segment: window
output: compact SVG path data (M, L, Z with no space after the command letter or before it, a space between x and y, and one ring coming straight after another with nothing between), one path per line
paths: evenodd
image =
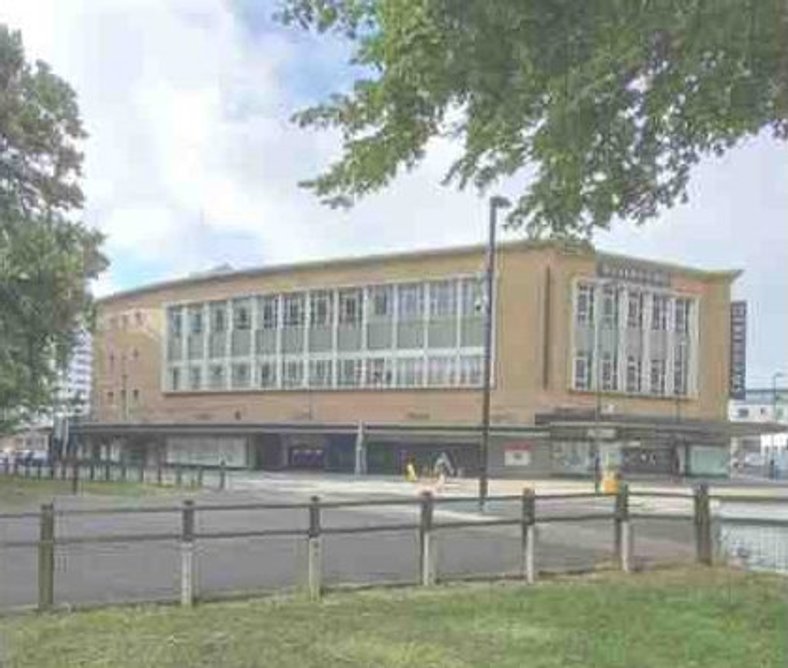
M201 380L202 369L199 367L190 367L189 372L189 386L191 390L201 390Z
M600 371L601 377L601 389L604 391L615 391L618 387L617 373L618 369L618 361L616 353L604 352L600 355L601 367Z
M304 325L304 294L297 294L295 295L286 295L284 298L284 326L289 327L300 327Z
M189 311L189 323L190 333L193 335L198 335L202 333L203 329L203 315L201 307L192 307Z
M643 323L643 304L644 296L642 292L638 291L629 291L628 295L627 310L627 327L633 329L642 329Z
M428 385L433 386L450 386L454 384L455 357L449 356L436 356L428 358Z
M686 340L678 342L674 349L674 376L673 380L674 390L674 394L678 396L685 396L688 392L688 368L687 347Z
M415 387L423 385L423 358L401 358L397 360L397 385L400 387Z
M361 307L364 293L360 290L348 290L339 292L339 323L346 325L358 325L361 321Z
M575 320L578 325L591 326L594 321L594 292L595 288L592 284L584 283L577 284L576 303L576 309Z
M245 300L241 301L233 301L233 328L236 330L248 330L251 326L251 318L249 300Z
M139 357L139 352L137 348L134 348L132 351L132 359L136 361Z
M738 408L737 411L737 417L740 418L748 418L749 416L749 412L748 408Z
M333 386L333 376L332 378L333 364L331 359L318 359L309 361L309 386L316 388L327 388Z
M448 280L429 283L430 318L434 319L455 317L456 311L456 287L453 281Z
M231 379L232 387L238 389L248 388L250 384L250 368L248 363L236 363L232 365L231 372Z
M423 286L420 284L406 284L398 286L398 315L400 321L420 320L423 316Z
M655 294L652 298L652 316L651 329L655 331L667 331L668 302L668 296Z
M219 364L210 365L209 372L209 387L212 389L224 389L225 385L225 370L223 365Z
M481 317L484 313L484 283L478 278L468 278L463 280L461 284L462 298L462 315L465 317Z
M295 388L303 386L303 360L299 359L286 359L283 364L283 387L288 388Z
M627 356L626 379L626 392L631 393L637 393L641 392L642 363L640 358L632 355Z
M222 303L220 304L212 304L210 308L211 327L211 331L215 333L220 333L226 331L226 305Z
M619 294L618 290L615 286L605 285L602 291L602 327L609 329L616 329L618 326L619 302Z
M180 309L170 308L168 311L168 322L169 336L175 338L181 337L182 333L182 315Z
M361 379L362 359L351 358L349 359L343 359L339 360L338 375L337 381L339 386L344 387L354 387L360 385Z
M265 360L260 362L258 369L259 369L259 383L261 388L273 388L277 386L276 362L273 360Z
M262 297L259 302L261 329L272 330L277 328L277 297Z
M674 327L676 332L682 334L689 334L689 324L691 304L689 299L685 298L676 298L675 303L675 308L674 312L675 316L674 321Z
M392 307L392 286L377 286L370 289L368 295L368 319L373 320L386 320L391 318L393 310Z
M143 323L143 315L140 311L136 311L135 314L135 322L137 326L141 326Z
M332 297L332 293L327 291L311 293L310 298L310 323L312 327L325 326L332 326L332 311L331 307Z
M113 352L109 353L109 365L110 373L114 372L115 366L115 357Z
M108 391L107 392L107 403L111 405L114 403L114 393L112 390Z
M393 381L393 377L391 359L382 358L372 358L367 361L367 372L366 385L370 387L388 387L392 385Z
M459 384L463 386L480 386L483 382L483 359L481 355L473 355L471 356L461 356L459 362Z
M591 371L592 357L590 352L580 351L576 353L574 361L574 388L578 390L587 390L591 389Z
M650 393L661 396L665 394L665 389L666 363L664 359L652 359L650 366Z
M170 391L178 391L180 388L180 368L172 368L170 371Z
M132 394L132 399L135 403L139 401L139 390L137 389L133 389Z

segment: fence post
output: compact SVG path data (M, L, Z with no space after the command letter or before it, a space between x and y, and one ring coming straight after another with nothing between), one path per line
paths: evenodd
M140 463L139 467L138 478L138 483L143 484L145 480L144 477L145 469L145 465L144 461Z
M57 460L53 459L50 459L49 464L49 478L54 480L56 473Z
M160 458L157 462L156 480L156 484L160 486L161 484L162 486L162 464Z
M312 600L320 600L322 589L322 570L320 504L319 496L313 496L310 501L309 514L308 545L308 586L309 598Z
M29 459L25 461L24 466L24 477L29 479L30 475L30 463Z
M621 570L627 573L631 572L631 566L633 547L633 536L629 511L629 491L627 483L622 483L619 488L615 501L615 546L616 554Z
M121 481L125 483L127 480L128 471L127 470L127 463L125 459L124 459L121 464L121 468L120 473L121 477Z
M204 466L200 465L197 468L197 486L198 488L202 488L203 484L203 467Z
M40 537L38 549L38 611L43 612L51 609L54 601L54 540L55 536L54 517L54 506L50 503L41 506L40 521Z
M42 470L43 464L40 460L36 462L36 466L37 472L36 474L39 481L42 477Z
M695 514L694 518L695 528L696 552L698 562L707 565L712 565L712 545L710 503L708 486L705 482L696 487L694 498L694 506Z
M7 477L10 473L11 467L10 455L6 458L4 462L4 468L5 474Z
M178 464L177 466L176 464L175 475L175 485L179 488L182 484L182 468L180 464Z
M219 478L219 490L224 490L226 486L226 465L223 459L220 463Z
M95 478L95 464L94 460L91 459L89 467L89 480L94 482Z
M419 531L420 539L420 552L419 556L420 572L420 578L422 586L429 586L435 584L435 561L434 548L432 537L434 502L432 495L429 491L424 491L421 496L421 502L420 525Z
M106 461L105 466L105 481L107 482L111 482L112 478L111 477L111 463Z
M191 499L183 501L182 518L181 559L181 596L180 601L182 606L191 606L194 601L194 583L195 579L194 566L194 542L195 512L194 503Z
M523 489L522 504L522 515L521 520L522 542L522 574L528 584L533 584L536 578L535 565L535 543L536 539L535 528L535 497L533 489L529 488Z

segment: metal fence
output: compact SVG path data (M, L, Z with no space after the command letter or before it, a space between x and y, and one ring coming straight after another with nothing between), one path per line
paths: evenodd
M154 466L147 466L140 464L91 460L64 460L52 462L36 461L20 461L7 458L0 465L0 475L22 479L53 480L69 481L75 494L80 482L124 482L144 484L169 485L202 488L209 484L218 489L222 490L226 488L228 480L228 471L223 461L219 466L208 467L199 465L173 464L160 463Z
M465 515L436 518L436 507L443 511L476 503L476 497L435 498L428 492L417 498L393 498L327 502L313 496L309 503L196 503L190 499L179 505L171 505L61 509L47 503L37 512L0 513L0 522L16 524L22 535L0 540L0 563L10 560L23 570L14 575L35 590L36 609L46 612L57 605L78 603L80 582L58 575L69 567L71 576L89 577L106 549L115 549L114 557L122 558L120 565L98 585L113 593L112 602L137 601L124 587L124 578L158 579L157 589L141 600L175 599L185 606L211 597L211 582L201 582L196 570L199 560L218 560L223 582L230 581L239 555L252 559L250 564L276 569L281 581L299 579L314 600L327 588L349 581L360 583L381 581L380 563L395 553L403 561L401 582L429 586L461 576L450 560L463 557L462 548L445 550L441 560L438 555L438 537L449 544L478 531L507 530L517 553L517 568L507 573L485 573L489 576L515 577L532 584L546 569L540 558L538 530L552 526L606 525L612 530L607 552L613 556L612 565L626 572L633 570L637 544L633 527L650 523L677 524L690 530L694 559L705 565L740 553L741 539L732 540L731 526L788 531L788 513L780 517L711 512L731 502L739 507L788 508L788 497L749 497L710 493L708 486L700 485L692 495L678 492L630 492L625 484L617 495L579 494L536 495L529 489L521 495L490 497L489 505L516 504L517 510L509 515ZM376 518L374 522L359 522L353 512L398 507L409 511L412 517ZM646 511L636 500L673 500L692 508L692 512ZM562 499L590 507L583 512L549 509ZM235 523L230 517L256 518L255 513L269 513L271 522ZM365 554L376 560L376 577L363 577ZM327 566L326 551L343 549L342 563ZM282 541L302 551L303 563L298 564ZM369 543L352 543L357 536L374 540ZM577 534L577 550L583 547L583 535ZM251 593L248 582L237 588ZM65 563L64 551L69 551L70 566ZM38 559L30 560L30 550L35 550ZM0 578L0 591L9 584ZM492 546L490 534L484 540Z

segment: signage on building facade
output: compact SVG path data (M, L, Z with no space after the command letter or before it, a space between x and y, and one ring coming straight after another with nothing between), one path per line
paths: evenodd
M746 392L746 336L747 314L747 302L743 301L732 301L730 309L730 365L729 394L732 399L744 399Z
M504 466L517 466L526 467L530 465L532 457L530 443L521 442L519 443L507 445L504 450Z
M650 265L624 261L601 260L597 265L597 273L598 277L620 280L626 282L636 283L658 287L669 287L671 283L671 276L669 272Z

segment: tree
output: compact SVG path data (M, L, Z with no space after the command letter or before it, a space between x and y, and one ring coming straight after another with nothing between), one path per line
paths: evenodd
M83 196L78 182L82 159L77 143L86 136L79 117L75 93L41 61L32 66L25 61L21 35L0 24L0 434L20 421L50 408L57 371L65 365L80 329L91 327L92 303L89 284L108 264L100 252L101 235L73 218L75 212L82 206Z
M350 92L333 95L327 102L298 113L295 118L303 126L338 128L343 140L343 156L324 173L304 184L330 205L343 206L389 183L401 169L410 169L422 159L430 139L447 135L459 141L461 154L448 171L444 182L483 189L525 168L530 180L508 218L512 225L525 225L530 236L589 238L596 228L607 228L616 216L641 223L686 197L690 169L703 155L723 153L742 139L768 129L780 140L788 138L788 2L777 0L285 0L279 19L312 30L338 34L354 44L353 63L360 73Z

